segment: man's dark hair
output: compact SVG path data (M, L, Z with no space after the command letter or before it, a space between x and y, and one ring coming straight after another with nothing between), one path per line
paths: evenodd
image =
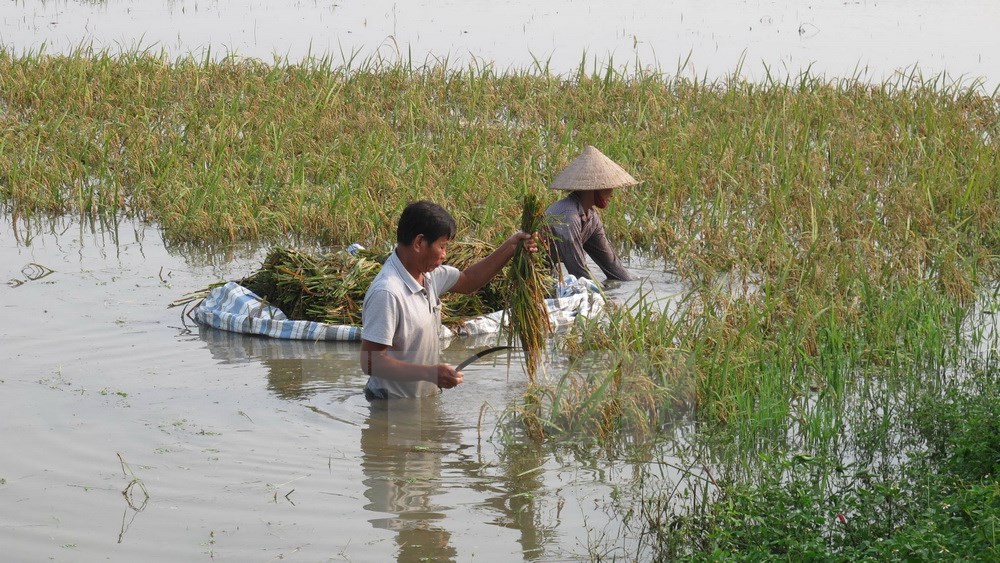
M401 214L397 227L397 243L405 245L409 244L421 233L429 242L433 242L444 236L453 239L456 233L456 223L453 217L442 207L430 201L422 200L408 204Z

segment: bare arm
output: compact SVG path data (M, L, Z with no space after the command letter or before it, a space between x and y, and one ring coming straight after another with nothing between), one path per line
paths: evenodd
M461 272L459 279L450 291L467 294L477 291L489 282L512 258L519 243L523 241L530 253L537 251L537 244L533 235L518 231L505 240L495 251L480 261Z
M393 357L388 345L362 340L359 358L362 371L368 375L376 374L377 377L389 380L406 382L427 381L434 383L441 388L452 388L463 382L463 374L447 364L425 365L405 362Z

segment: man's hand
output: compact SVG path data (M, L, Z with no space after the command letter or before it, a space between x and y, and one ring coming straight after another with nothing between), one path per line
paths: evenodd
M517 244L523 241L525 248L532 253L537 252L538 248L537 239L538 241L538 233L530 234L526 233L523 231L517 231L504 242L516 249Z
M457 293L470 294L476 292L497 275L502 268L511 260L515 253L518 245L523 241L526 249L530 252L536 252L538 248L537 240L539 235L530 235L522 231L517 231L507 239L491 254L461 272L459 279L450 290Z
M455 370L455 368L446 364L438 364L436 367L436 383L439 388L446 389L452 388L463 382L463 374Z

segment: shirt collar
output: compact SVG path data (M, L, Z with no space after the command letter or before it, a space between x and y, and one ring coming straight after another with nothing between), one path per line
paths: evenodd
M399 258L395 250L393 250L387 262L394 267L398 276L402 279L411 293L418 293L424 290L423 286L421 286L409 272Z

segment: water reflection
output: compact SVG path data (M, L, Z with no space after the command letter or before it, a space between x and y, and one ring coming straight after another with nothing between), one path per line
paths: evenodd
M513 443L502 446L488 443L476 429L479 410L447 401L448 397L366 403L360 397L364 380L357 366L358 343L319 342L271 339L199 327L198 334L215 360L221 363L259 362L267 368L267 389L281 399L307 404L307 408L328 418L360 427L360 448L364 494L372 528L394 531L398 561L452 561L460 558L453 538L476 524L447 518L463 511L456 505L477 506L485 524L514 531L524 559L539 559L554 540L564 500L546 489L544 481L550 454L538 445ZM451 342L454 352L462 356L482 343L480 339L456 339ZM349 415L328 408L329 402L340 403L352 401ZM488 450L496 446L499 459Z
M389 530L396 532L399 561L454 560L457 552L450 542L452 534L441 525L450 507L438 501L448 480L442 480L442 467L446 452L460 447L461 433L456 430L456 423L441 413L440 402L437 398L372 402L368 421L361 431L362 466L364 475L365 496L370 502L363 507L379 515L368 520L374 528Z
M536 445L508 444L498 464L485 463L470 444L463 444L462 423L446 413L439 398L373 402L368 420L361 433L362 466L368 504L363 508L377 514L368 521L376 528L395 531L399 561L453 561L459 556L451 541L452 529L465 524L448 520L448 514L456 508L445 499L453 493L454 483L462 483L477 493L478 503L488 515L485 523L516 531L524 560L540 559L555 534L563 502L545 494L544 477L548 454ZM553 501L555 517L544 518L543 500Z
M498 525L518 530L519 536L518 541L525 559L537 559L544 553L544 549L554 535L554 531L558 527L563 501L562 497L557 498L554 518L547 520L543 518L542 499L544 467L548 457L542 448L536 444L511 444L505 450L501 462L500 487L488 486L497 495L490 498L485 502L499 515L493 522Z
M300 400L331 389L342 390L341 396L360 393L364 382L357 364L358 343L277 339L236 333L199 326L198 331L199 337L207 346L213 358L221 363L240 363L260 361L267 369L267 388L279 398L291 400Z

